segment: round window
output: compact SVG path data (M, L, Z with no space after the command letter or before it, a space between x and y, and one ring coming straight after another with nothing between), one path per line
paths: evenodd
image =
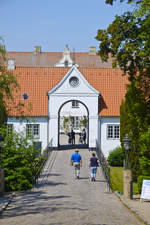
M73 87L77 87L79 84L79 79L76 77L71 77L69 80L69 84Z

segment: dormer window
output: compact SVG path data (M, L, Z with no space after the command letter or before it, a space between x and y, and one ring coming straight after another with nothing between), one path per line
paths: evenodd
M68 61L65 61L64 64L65 67L68 67L69 64Z
M79 108L79 102L74 100L72 102L72 108Z
M14 70L15 68L15 63L14 59L8 59L8 70Z

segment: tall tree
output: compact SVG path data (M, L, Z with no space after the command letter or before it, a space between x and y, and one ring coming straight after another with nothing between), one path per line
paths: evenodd
M7 108L8 100L13 100L13 96L12 94L15 88L16 89L18 87L17 82L14 76L11 72L7 70L5 63L6 63L6 52L3 45L2 44L2 39L0 39L0 126L6 121L7 115Z
M150 4L148 0L138 1L135 0L134 2L138 3L137 9L132 12L127 12L120 16L116 16L113 22L109 25L107 29L102 30L98 30L97 34L96 39L100 41L99 49L98 53L105 62L111 54L114 59L113 66L119 66L124 72L124 74L129 74L129 80L131 81L136 79L140 86L144 87L145 92L147 88L144 81L150 81L150 57L149 59L150 51L150 12L149 14L150 8Z
M98 30L96 38L99 42L100 41L98 54L100 55L103 61L107 61L110 56L113 58L113 67L119 67L123 71L123 75L127 75L130 82L128 86L125 100L121 106L121 141L127 131L132 139L131 159L132 167L136 179L140 172L139 159L142 153L140 149L141 148L140 137L142 133L147 131L148 125L150 122L150 59L150 14L150 0L124 0L125 2L130 3L134 3L135 9L131 12L127 12L120 16L116 16L113 22L109 25L107 29L102 30ZM112 5L117 0L106 0L105 2ZM119 2L123 2L123 0L118 0ZM132 161L132 158L137 159Z

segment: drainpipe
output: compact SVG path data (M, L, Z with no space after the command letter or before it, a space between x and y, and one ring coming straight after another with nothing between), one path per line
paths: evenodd
M101 150L101 117L99 115L98 120L98 136L100 147Z
M49 114L49 96L47 92L48 100L48 112L47 125L47 145L48 147L49 139L49 121L50 117Z

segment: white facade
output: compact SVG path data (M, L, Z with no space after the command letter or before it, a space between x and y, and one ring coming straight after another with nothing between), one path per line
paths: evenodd
M8 120L7 124L13 124L13 127L16 132L20 133L24 133L25 136L26 134L26 125L29 124L39 124L39 137L37 137L33 140L36 142L41 142L41 146L43 151L47 146L48 142L47 136L48 138L48 118L46 117L27 117L27 118L23 120L15 117L9 117Z
M73 100L78 101L84 105L83 110L82 114L84 113L86 107L86 112L88 116L89 120L89 130L88 128L89 137L88 142L89 140L89 148L95 148L96 144L95 140L98 138L98 101L100 93L90 85L84 77L74 65L64 77L58 85L48 92L49 100L49 140L53 139L53 147L57 147L59 143L58 136L58 125L59 113L63 105ZM71 84L72 78L76 78L75 81L77 78L77 83L78 84L74 85Z
M101 148L106 157L108 156L110 151L111 151L117 147L120 147L120 139L118 138L113 138L115 137L109 138L108 137L108 126L111 125L114 127L115 126L119 126L120 128L120 117L102 117L104 118L99 118L99 124L100 130L99 137Z
M77 66L72 66L68 72L58 84L52 89L48 91L48 117L29 117L25 120L20 120L14 117L8 118L8 124L14 124L14 129L18 132L26 131L27 124L39 124L39 137L36 137L35 141L40 142L43 150L47 147L51 140L53 147L57 148L59 145L59 121L60 117L65 116L78 116L80 117L85 116L88 118L87 137L88 143L88 147L92 149L96 147L96 140L99 140L100 145L103 152L106 157L108 156L109 152L118 146L120 146L120 137L118 134L120 126L120 117L100 117L98 114L98 106L100 94L96 89L91 86L80 72L76 67ZM77 101L79 104L79 108L72 108L72 101ZM108 129L109 131L109 137L108 137Z

